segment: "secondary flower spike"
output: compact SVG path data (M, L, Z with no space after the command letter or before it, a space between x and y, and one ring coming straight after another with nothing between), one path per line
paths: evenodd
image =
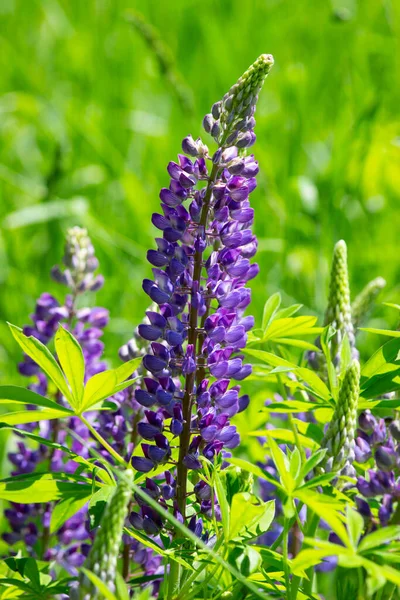
M156 248L149 250L147 257L153 267L153 278L143 280L143 288L157 308L147 311L147 322L139 326L138 332L149 344L150 351L144 356L143 365L148 374L142 387L136 390L135 398L145 409L146 421L138 428L146 442L142 444L143 456L133 456L132 465L141 472L150 472L159 465L176 461L176 473L167 472L168 481L156 493L147 479L146 490L163 503L172 499L175 516L185 519L186 514L188 470L201 470L203 460L214 461L218 455L237 446L240 440L235 426L229 424L230 418L248 406L249 398L240 394L239 382L251 374L251 366L243 363L242 351L246 344L247 333L254 323L253 317L243 315L251 300L251 292L246 283L258 274L258 265L251 262L257 250L257 241L252 231L254 213L249 198L256 185L256 177L259 167L253 155L246 155L246 149L254 144L255 110L259 92L273 64L272 55L261 55L203 120L204 129L211 134L218 146L212 157L204 141L187 136L182 143L183 154L178 154L178 162L170 162L167 168L170 179L169 186L160 190L161 212L153 214L152 221L161 234L156 239ZM141 505L141 511L132 517L136 526L152 533L158 533L162 525L158 516L147 507ZM208 517L211 513L213 491L203 487L196 496L201 513ZM177 455L173 458L172 449L178 445ZM203 529L197 524L194 531Z
M131 495L132 471L125 471L119 481L108 502L103 514L100 526L85 564L85 568L94 573L106 586L113 593L116 588L115 583L117 562L122 538L125 519L127 515L128 505ZM86 575L81 574L80 582L78 590L74 589L71 596L77 600L91 600L104 597L99 590L90 582Z
M386 285L386 281L381 277L378 277L368 283L360 293L354 300L351 307L353 327L355 331L360 324L365 319L372 308L377 296Z
M351 349L354 350L355 346L355 338L351 312L349 281L347 263L347 247L345 241L341 240L335 244L333 255L330 284L329 298L328 305L325 316L325 325L332 325L337 332L331 342L331 355L333 360L335 360L340 349L344 336L347 335Z
M327 430L321 443L321 448L327 448L327 454L323 467L326 472L336 472L351 476L353 473L351 465L355 458L355 444L354 439L357 426L357 410L359 394L360 367L358 361L354 360L347 370L344 377L340 390L335 410Z

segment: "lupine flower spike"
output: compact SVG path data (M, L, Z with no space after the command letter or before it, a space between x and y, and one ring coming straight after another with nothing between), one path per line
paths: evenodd
M123 533L123 529L131 494L132 471L125 471L121 476L115 489L107 504L102 517L99 531L97 533L92 547L84 565L86 569L94 573L107 587L111 592L115 592L115 585L117 561ZM74 589L75 598L81 600L93 600L103 597L96 587L91 583L85 575L81 575L80 583L78 592Z
M346 244L342 239L335 245L334 250L331 272L329 298L328 305L325 316L325 326L330 325L335 329L336 333L334 337L331 341L331 356L333 361L337 362L337 355L340 349L344 337L347 333L348 340L352 351L355 347L355 338L351 312L350 294L347 261L347 249Z
M353 361L346 371L340 390L335 410L321 444L321 448L327 448L327 453L323 465L325 472L336 472L339 474L351 476L354 474L352 464L355 459L355 444L354 439L357 426L357 410L359 393L360 368L357 359Z
M378 277L368 283L360 293L354 300L351 307L352 319L354 330L358 328L361 323L368 315L377 297L381 291L386 286L386 282L382 277Z
M162 214L153 214L152 222L163 234L156 239L157 249L148 251L148 260L153 266L153 280L145 279L142 287L159 309L147 311L147 322L140 325L138 330L143 339L150 343L150 352L144 356L143 365L149 376L144 378L144 387L135 391L136 401L146 408L146 422L140 425L140 433L146 441L142 446L144 456L133 456L132 466L139 471L148 472L160 464L171 462L170 434L178 439L177 473L166 472L165 484L160 487L149 479L145 482L147 492L164 504L171 499L175 515L185 521L188 471L201 469L203 457L211 461L221 453L239 445L239 435L228 419L248 406L249 398L240 394L240 385L229 386L232 380L241 381L251 373L251 366L243 364L243 355L239 353L246 346L247 332L253 325L254 318L243 314L250 302L250 290L245 284L258 274L258 265L249 263L257 248L257 241L251 229L254 213L248 198L256 186L256 177L259 167L253 155L245 156L245 149L254 144L255 109L259 91L273 64L273 57L262 54L203 120L204 128L219 145L211 159L207 146L200 140L187 136L182 143L182 149L190 158L178 154L178 163L170 162L167 169L171 179L168 187L160 191ZM142 504L139 513L131 513L131 523L149 533L157 534L162 526L159 516ZM213 501L213 493L203 480L193 489L202 515L211 516L213 503L216 515L220 509ZM200 520L188 525L201 535L202 524Z

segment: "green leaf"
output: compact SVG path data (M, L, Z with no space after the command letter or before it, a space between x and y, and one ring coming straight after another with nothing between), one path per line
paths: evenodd
M321 563L325 557L329 556L326 550L304 549L290 562L290 568L292 573L297 576L302 577L304 576L304 572L309 568Z
M244 352L249 355L273 367L288 367L307 384L310 392L315 396L323 400L328 401L331 399L331 393L325 384L318 376L315 372L310 369L304 367L300 367L288 361L269 352L261 350L245 349Z
M90 378L86 384L84 392L82 407L83 410L87 410L92 405L111 396L117 384L117 379L115 370L107 370L107 371L99 373Z
M51 514L50 529L50 533L54 533L70 518L74 515L88 502L90 498L90 493L86 496L77 498L72 496L61 500L55 505L53 509Z
M279 292L275 293L266 301L263 312L262 324L262 328L265 332L272 320L281 303L281 297Z
M55 335L55 347L58 359L71 388L74 402L73 407L79 410L82 402L84 387L85 364L82 350L78 342L72 334L64 327L60 326Z
M17 411L1 414L0 415L0 422L11 426L38 422L44 420L50 420L68 417L68 414L63 410L55 410L46 409L42 410L31 410ZM75 414L71 412L70 414Z
M315 493L309 489L298 489L295 494L297 498L305 504L315 513L328 524L347 548L351 547L349 536L343 524L341 515L339 511L342 507L333 497Z
M29 404L61 411L67 415L74 414L70 409L66 408L61 405L30 390L22 387L9 385L0 386L0 403L16 403Z
M281 450L273 438L269 437L268 443L270 450L271 456L274 462L280 477L281 482L288 493L290 495L294 488L294 480L290 472L290 466L288 458L285 453Z
M272 340L277 338L310 335L317 335L322 329L314 326L317 321L317 317L309 316L300 316L298 317L294 317L275 319L271 324L266 333L265 339L270 339Z
M360 331L388 336L389 337L399 338L400 336L400 331L398 330L391 330L372 328L359 328Z
M320 449L311 455L306 461L303 465L296 480L296 484L299 486L306 476L311 471L322 461L326 454L327 449Z
M230 526L228 540L241 539L251 539L259 536L263 533L267 531L275 515L275 502L273 501L262 503L252 494L245 492L234 494L232 501Z
M7 500L24 504L35 503L43 503L61 499L72 496L77 497L85 497L91 494L91 486L86 483L77 483L76 477L70 476L70 480L66 479L59 473L40 473L27 476L16 477L6 480L0 481L0 499Z
M106 600L119 600L110 590L107 586L96 574L88 570L82 566L81 570L90 581L100 592L102 597Z
M111 485L107 485L100 488L91 498L89 502L88 510L90 522L90 528L92 529L100 525L102 515L109 499L111 495L115 489L115 486Z
M38 443L63 452L69 456L71 460L73 460L79 464L83 465L91 472L95 471L96 477L99 477L104 483L113 485L114 481L106 469L101 467L97 464L95 464L95 459L87 459L74 453L68 447L37 435L28 431L22 431L14 427L10 427L13 431Z
M257 437L263 436L269 439L276 439L282 442L290 443L291 444L295 444L296 440L293 431L287 429L279 428L273 429L266 429L250 432L246 435ZM303 446L314 450L318 448L319 444L312 439L301 434L297 435Z
M400 526L394 525L379 529L363 538L361 542L358 547L358 551L361 553L367 552L382 545L388 544L390 542L399 538L400 538Z
M329 346L329 342L335 334L334 328L330 324L326 327L325 327L320 337L320 341L322 350L325 357L327 367L330 389L336 401L339 389L338 380L336 370L333 364L330 350Z
M276 318L286 318L291 316L300 310L303 306L302 304L295 304L293 305L283 309L278 310L276 314Z
M354 548L357 548L357 546L364 528L364 519L356 510L352 508L348 505L346 508L347 528L350 540Z
M361 370L361 378L360 385L362 397L375 397L396 390L400 388L400 338L394 338L379 348L367 362Z
M53 356L46 346L33 336L25 336L21 329L11 324L9 324L12 334L22 349L42 370L53 382L59 390L73 406L73 399L63 374L58 364Z
M213 475L215 483L215 488L217 497L221 510L221 518L223 526L223 530L226 541L230 528L230 508L229 504L227 500L227 496L226 491L217 470L213 470Z
M135 380L123 381L128 377L136 370L142 361L141 356L122 365L116 369L112 369L95 375L87 382L84 393L82 409L87 410L96 403L108 398L117 392L133 384Z

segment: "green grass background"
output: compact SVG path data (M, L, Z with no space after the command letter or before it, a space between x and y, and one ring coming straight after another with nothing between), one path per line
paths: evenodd
M254 283L253 311L259 318L266 296L280 289L285 303L303 302L305 312L323 314L330 257L334 242L343 237L348 243L352 289L356 294L368 280L380 274L389 281L382 300L397 302L400 280L399 241L400 219L400 3L389 0L336 1L318 0L202 0L141 1L120 0L0 0L0 367L2 383L23 381L16 372L19 351L5 327L5 319L19 325L26 323L39 293L49 290L61 298L65 290L49 280L50 267L61 260L65 228L77 224L89 228L107 283L92 302L110 308L112 320L105 337L107 359L116 363L118 348L141 319L148 300L141 288L141 280L151 272L144 256L155 234L150 222L151 213L157 209L159 189L167 183L166 164L175 158L185 134L200 135L202 117L260 53L273 53L276 63L262 93L256 115L258 140L254 150L261 167L258 187L251 198L256 211L255 229L260 241L259 261L262 273ZM170 59L170 71L161 70L158 57L126 17L129 10L138 10L158 32ZM374 314L374 324L394 326L396 313L380 306ZM362 350L367 353L379 340L361 337Z

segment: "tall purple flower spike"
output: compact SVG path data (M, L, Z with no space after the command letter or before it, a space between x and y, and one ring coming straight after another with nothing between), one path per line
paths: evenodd
M37 338L46 345L53 339L60 322L70 329L82 347L85 363L85 380L105 370L106 365L102 358L104 345L100 339L109 320L108 310L102 307L77 308L77 300L83 293L97 290L103 285L103 276L95 274L98 264L91 241L85 229L75 227L68 230L62 269L56 266L51 272L56 281L68 287L68 293L61 305L50 293L43 293L36 302L35 310L31 317L31 324L24 327L24 333ZM45 505L45 510L38 504L12 504L5 512L11 531L3 534L3 538L12 545L23 539L32 555L37 548L44 559L55 559L73 573L83 562L93 536L87 525L87 509L83 508L65 523L51 540L51 544L42 544L43 531L49 528L51 513L51 505ZM9 453L9 459L13 467L12 475L34 472L40 464L45 464L50 471L74 472L79 465L71 459L64 463L62 451L49 449L46 445L39 445L38 449L32 450L22 441L17 441L16 451ZM44 421L39 423L39 436L64 444L70 429L86 442L83 443L72 437L70 448L78 455L89 458L89 447L94 443L87 428L75 417L62 421ZM94 426L119 450L125 446L126 421L119 408L116 413L98 414ZM27 355L18 366L21 374L34 379L29 388L42 395L49 393L47 378L36 363ZM20 426L21 430L36 430L37 424ZM58 402L63 402L63 398L57 397ZM116 403L121 398L115 398Z
M146 420L138 429L146 442L142 444L144 457L133 457L133 467L142 472L149 472L158 465L170 463L171 452L166 432L178 438L179 452L174 487L169 486L169 498L174 497L174 510L178 518L186 518L187 482L188 470L201 470L203 457L211 461L225 449L230 450L239 444L240 439L235 427L228 420L248 405L249 398L240 394L240 386L236 382L244 380L251 372L251 366L243 363L242 351L246 344L247 333L254 323L253 317L243 315L252 297L246 283L258 274L258 265L250 262L257 250L257 240L251 229L254 215L249 198L256 185L256 177L259 167L253 155L246 155L246 150L255 143L255 111L258 94L273 63L272 55L261 55L203 120L204 129L212 136L219 146L211 158L205 143L188 135L182 143L183 154L179 154L177 162L170 162L167 168L170 179L169 186L160 190L161 212L153 214L152 223L160 232L155 248L148 251L147 257L152 267L153 278L143 280L143 289L158 308L147 312L147 322L139 326L138 332L149 344L150 352L144 356L143 365L148 374L141 389L135 390L136 401L146 408ZM206 499L198 498L203 514L209 512L211 492ZM134 522L141 524L147 514L134 517ZM203 526L192 524L196 532Z

